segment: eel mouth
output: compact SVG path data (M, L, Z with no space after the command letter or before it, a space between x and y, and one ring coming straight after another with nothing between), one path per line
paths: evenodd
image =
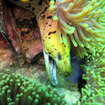
M35 17L32 19L31 17L31 22L32 22L30 26L29 22L27 26L25 23L25 25L22 24L22 21L19 21L19 15L23 16L23 18L25 18L24 16L27 16L22 14L26 12L29 13L27 12L31 13L29 11L25 10L23 8L16 6L16 5L9 2L7 1L9 0L0 0L0 13L1 11L0 17L2 21L0 21L2 25L1 24L1 28L0 30L4 32L6 34L2 35L7 41L8 41L10 45L13 50L13 52L17 53L21 53L27 58L32 60L33 57L35 60L35 56L39 54L43 51L44 55L44 59L47 73L50 80L53 85L57 85L58 83L57 84L56 69L57 67L55 61L47 54L45 52L42 46L41 36L39 31L38 29L37 22L35 18ZM27 38L23 35L22 37L19 32L20 32L20 30L23 26L25 27L24 28L30 29L28 28L32 29L32 32L30 36L28 38L30 39L25 39ZM32 16L33 18L33 15L31 14ZM34 39L33 37L34 35ZM30 17L30 14L29 15ZM21 17L20 19L21 20ZM31 43L32 42L34 43Z
M53 85L55 86L59 83L57 82L56 69L57 67L55 61L46 53L44 49L43 48L44 57L46 69L48 76L48 77L50 80L52 84Z

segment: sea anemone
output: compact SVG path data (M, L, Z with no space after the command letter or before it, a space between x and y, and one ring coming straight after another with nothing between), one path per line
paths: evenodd
M105 56L105 45L102 46L102 44L97 44L99 45L94 48L97 48L95 56L89 55L86 60L86 64L84 65L83 66L85 73L83 76L83 80L84 78L87 82L86 86L85 87L84 89L83 87L81 92L82 92L81 104L86 105L91 105L89 104L98 105L96 104L101 105L105 104L105 99L104 101L105 97L105 58L104 60Z
M82 98L81 99L81 105L101 105L105 104L105 60L104 61L105 57L105 1L103 0L56 0L56 2L53 1L55 0L51 0L50 5L50 12L54 14L54 15L53 19L57 21L58 21L58 31L64 36L69 36L74 48L77 52L76 51L77 54L76 55L82 58L85 54L87 56L86 60L86 64L84 65L83 66L85 74L83 75L83 79L86 79L87 84L86 85L83 89L82 87L81 94Z
M63 100L64 96L60 96L58 95L56 90L54 88L52 91L51 86L47 86L47 88L43 87L42 86L42 85L38 83L34 83L26 77L23 77L23 76L19 74L17 75L13 73L9 75L9 74L0 73L0 105L66 105L66 102Z
M97 21L99 21L99 19L104 12L104 10L103 6L105 5L105 1L103 0L56 0L56 2L53 1L55 0L51 0L50 5L50 12L54 14L53 20L54 19L58 21L58 31L60 32L59 36L60 34L61 36L61 32L63 36L67 36L69 35L71 41L74 47L77 51L77 56L81 57L82 58L85 54L87 57L88 53L90 53L95 54L96 50L94 47L93 42L97 44L98 42L105 43L105 34L104 36L105 31L105 27Z

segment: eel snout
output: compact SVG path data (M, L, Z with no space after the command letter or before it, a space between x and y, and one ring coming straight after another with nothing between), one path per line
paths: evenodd
M43 12L37 20L38 20L38 25L40 30L43 46L43 50L44 54L45 64L48 76L50 80L53 85L57 85L56 69L58 66L58 70L63 74L67 76L69 73L69 76L71 71L70 54L70 47L71 49L69 37L66 37L65 39L62 37L61 37L62 41L61 43L60 43L58 35L59 34L58 29L58 22L54 20L53 19L53 15L49 12L49 8L47 8L46 11ZM61 36L63 35L59 35Z

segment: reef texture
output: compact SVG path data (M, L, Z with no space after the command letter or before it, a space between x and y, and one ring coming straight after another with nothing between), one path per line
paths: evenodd
M39 33L39 28L38 30L37 24L35 18L35 17L31 12L27 11L20 7L14 6L9 5L9 4L10 3L6 4L6 1L0 0L0 69L6 68L11 66L14 65L23 65L25 61L30 62L31 62L31 58L32 59L41 52L42 52L42 46L41 37Z
M2 11L1 18L2 23L1 27L3 24L3 28L1 28L1 31L4 31L4 34L5 32L4 36L8 36L5 38L10 40L15 52L19 54L20 53L27 59L31 59L41 52L42 52L42 46L41 37L39 33L39 30L38 30L36 22L35 17L31 12L25 10L20 7L14 6L16 7L12 7L9 5L7 5L5 1L1 1L1 13ZM7 33L5 33L6 32L7 30ZM4 30L3 29L4 27Z
M8 42L2 38L1 33L0 36L0 70L2 70L2 69L10 67L12 65L13 65L14 62L12 49L10 47Z
M35 16L30 12L18 7L15 7L13 11L15 16L14 20L15 20L16 25L17 29L17 32L19 36L20 41L19 48L20 53L22 53L27 59L31 59L41 52L42 52L42 46L41 37L39 31L39 30L36 23L35 22Z

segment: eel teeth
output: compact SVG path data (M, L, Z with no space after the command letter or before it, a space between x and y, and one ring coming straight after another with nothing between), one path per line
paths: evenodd
M46 53L44 49L43 48L44 57L46 69L48 76L48 77L50 80L52 84L53 85L57 85L58 84L56 74L56 64L53 59L50 59L50 56L47 54Z

